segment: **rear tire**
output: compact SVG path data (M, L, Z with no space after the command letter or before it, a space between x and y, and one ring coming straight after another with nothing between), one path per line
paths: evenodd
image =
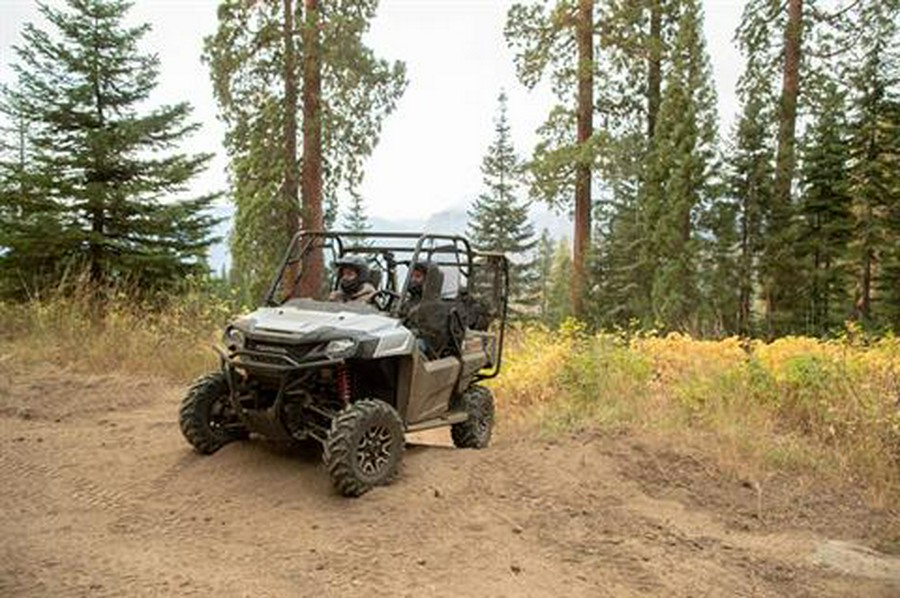
M179 413L180 428L186 440L201 454L212 454L228 443L245 438L249 435L232 411L229 401L229 388L224 374L220 372L204 375L195 381L182 401Z
M459 397L459 407L468 414L468 419L451 427L451 436L456 447L479 449L486 448L490 442L494 420L494 403L491 391L483 386L472 385Z
M380 400L361 400L344 408L332 421L331 429L324 445L323 460L335 487L341 495L352 497L360 496L376 486L389 484L397 472L402 458L405 440L402 421L394 408Z

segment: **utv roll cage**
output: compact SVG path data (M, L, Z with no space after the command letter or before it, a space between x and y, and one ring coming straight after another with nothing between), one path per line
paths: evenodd
M304 259L312 250L323 250L323 264L329 263L324 259L325 251L330 252L331 262L352 254L365 256L374 266L375 271L384 275L384 280L376 279L374 283L377 289L394 297L388 313L391 317L402 318L402 308L410 300L410 271L413 265L425 261L444 269L456 269L461 277L457 291L460 297L467 296L488 301L490 310L499 322L496 359L490 371L479 373L478 379L494 378L500 373L508 309L509 279L509 262L503 253L473 249L467 239L459 235L405 232L303 231L294 236L263 299L264 306L277 306L292 298L290 291L280 301L277 297L279 287L292 290L297 287L303 272ZM402 285L398 286L397 277L399 267L405 267L407 275ZM479 290L488 293L489 297L473 297Z

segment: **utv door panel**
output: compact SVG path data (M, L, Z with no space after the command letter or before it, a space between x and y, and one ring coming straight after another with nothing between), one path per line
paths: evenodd
M407 424L413 424L444 415L448 410L449 401L457 385L461 368L460 360L454 356L431 361L426 361L416 354L412 361L412 375L410 381L409 394L407 410Z
M468 352L463 354L462 361L461 372L456 389L457 394L465 391L474 380L475 375L488 364L487 354L482 350Z

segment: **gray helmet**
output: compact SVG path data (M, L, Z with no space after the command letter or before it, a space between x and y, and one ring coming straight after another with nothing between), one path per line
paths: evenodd
M337 271L344 267L348 267L354 269L359 277L363 279L368 279L369 269L368 262L363 256L350 254L352 255L346 255L334 261L334 265Z
M342 268L352 268L357 274L356 280L350 281L345 281L341 280L339 283L341 289L345 292L351 294L355 293L361 288L362 284L369 281L369 267L367 261L363 256L350 254L344 256L334 261L334 266L339 274Z

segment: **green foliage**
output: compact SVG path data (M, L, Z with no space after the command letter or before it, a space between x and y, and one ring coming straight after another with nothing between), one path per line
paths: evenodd
M557 207L570 206L574 195L575 169L579 162L592 162L596 150L589 145L579 146L576 141L575 118L577 78L577 56L575 44L575 18L577 3L570 0L559 0L548 7L546 3L516 3L509 10L504 31L508 46L514 50L517 76L526 87L535 88L543 79L548 79L558 102L550 109L546 121L538 130L540 139L527 166L531 195Z
M735 287L738 294L738 318L733 331L746 336L751 335L756 329L753 306L759 273L763 268L760 257L765 244L764 227L765 217L771 202L774 162L774 152L771 146L771 137L774 133L773 120L774 105L771 99L771 87L767 78L761 76L750 67L752 59L739 84L739 92L743 105L743 110L735 129L733 145L728 155L727 195L733 199L735 204L736 231L738 238L735 273L737 280Z
M535 262L535 269L537 273L537 277L536 286L539 292L539 315L544 322L548 321L549 315L550 293L552 282L552 275L554 256L554 244L548 230L544 228L537 243L536 251L537 255Z
M186 102L145 110L158 78L158 57L141 53L138 46L150 25L126 26L128 3L116 0L69 0L65 10L41 4L40 11L53 27L52 34L28 23L23 30L23 43L14 49L18 60L11 66L18 77L15 86L2 89L2 112L13 125L16 149L0 163L0 240L0 265L2 292L18 294L52 285L68 270L86 268L93 282L129 281L144 287L162 286L189 274L206 272L205 254L212 240L208 233L215 222L206 211L216 194L183 201L171 201L186 189L189 181L206 166L210 156L178 153L177 144L199 126L189 122L190 107Z
M295 227L291 215L297 213L297 205L285 205L280 192L286 165L283 149L284 89L283 14L280 2L247 3L241 0L223 0L218 7L218 31L205 40L204 60L208 62L220 115L227 125L225 144L230 158L231 197L237 208L231 242L234 276L258 296L271 275ZM338 198L343 195L355 196L363 175L362 165L376 145L383 120L393 110L406 85L405 66L400 62L389 63L379 58L362 41L376 10L377 0L320 2L322 70L322 115L325 216L326 227L334 223L338 210ZM301 77L304 51L298 29L295 42L297 53L293 74L298 81ZM303 23L301 2L295 2L294 23Z
M850 310L848 289L851 275L847 261L847 247L853 231L853 224L849 191L846 106L843 94L834 81L826 81L819 100L815 103L816 119L808 134L808 139L803 149L802 186L799 209L801 218L799 240L796 247L801 266L797 283L802 289L807 333L823 335L832 329L840 327Z
M572 263L569 240L564 238L557 245L553 257L549 280L546 290L544 321L552 327L557 327L565 321L572 313L569 289L571 279Z
M345 229L353 232L364 233L371 228L361 196L355 193L351 198L349 207L345 214L343 224Z
M641 220L646 237L642 245L640 258L650 275L641 291L649 300L653 312L646 314L672 328L683 329L694 328L699 295L697 277L698 245L695 235L695 214L712 202L711 176L715 163L716 120L715 93L711 80L711 71L702 36L702 12L697 2L682 1L677 34L672 50L672 65L666 76L658 122L647 159L643 186L638 200Z
M520 198L521 167L510 137L510 131L507 115L507 96L502 92L498 99L499 107L495 127L495 137L482 162L482 179L485 190L474 202L468 214L468 235L475 247L482 250L504 252L511 258L510 273L510 299L513 311L522 314L535 310L538 299L535 286L537 282L536 264L531 255L536 244L533 227L528 216L529 203Z
M900 38L898 23L900 8L896 2L868 5L861 15L862 36L852 58L858 67L852 70L852 111L849 142L850 162L850 193L856 218L856 228L851 247L851 258L856 265L858 283L855 292L856 316L866 323L883 322L892 325L896 331L900 322L900 264L897 247L900 242L900 120Z

